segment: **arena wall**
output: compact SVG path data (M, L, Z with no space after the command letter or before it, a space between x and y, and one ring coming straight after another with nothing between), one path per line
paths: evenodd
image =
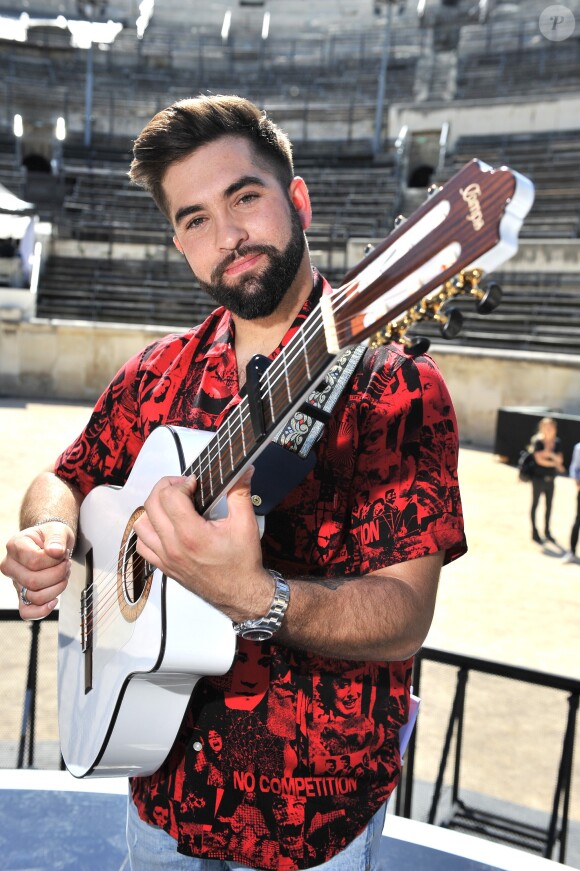
M33 319L27 322L0 321L0 396L11 397L92 402L128 357L155 339L171 331L171 327L133 326L118 324ZM538 354L528 355L522 352L494 351L434 344L430 352L440 366L446 379L456 408L462 442L484 448L493 448L498 409L502 407L545 407L568 414L580 414L580 394L579 387L580 360L574 356Z
M530 135L541 132L567 130L575 127L580 116L580 97L576 94L563 95L555 93L538 97L510 97L509 102L499 99L487 99L484 103L478 100L444 101L421 104L393 103L389 109L388 120L389 135L396 136L403 126L407 125L410 132L419 132L427 130L441 130L444 124L449 124L448 148L452 148L460 136L524 132Z

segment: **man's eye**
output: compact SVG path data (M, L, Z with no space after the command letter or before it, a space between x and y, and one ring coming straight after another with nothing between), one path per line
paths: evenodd
M205 219L201 217L195 217L190 220L186 225L186 229L194 229L198 227L202 226Z
M251 202L254 200L259 198L259 195L256 193L245 193L239 198L238 202L242 204Z

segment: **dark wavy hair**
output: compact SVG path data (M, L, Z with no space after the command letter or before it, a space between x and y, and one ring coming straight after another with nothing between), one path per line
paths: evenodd
M244 137L251 145L257 158L275 175L286 190L294 175L291 143L286 134L261 110L247 99L237 96L218 95L212 96L201 95L194 98L178 101L156 114L140 133L133 145L133 159L129 172L132 181L149 192L162 213L170 220L168 205L163 188L163 177L171 165L184 159L201 146L226 136Z

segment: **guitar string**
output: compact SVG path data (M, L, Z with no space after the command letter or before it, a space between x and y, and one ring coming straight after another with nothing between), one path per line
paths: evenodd
M99 598L98 611L93 614L93 619L89 623L86 633L87 640L91 639L98 624L100 637L108 629L107 616L112 615L113 619L109 623L115 623L120 610L116 611L114 607L118 599L118 579L120 574L127 581L131 581L133 577L133 572L123 572L123 556L120 552L117 559L111 563L111 568L101 573L100 577L93 580L92 588L86 598L86 607L92 607L96 589L103 583L103 578L105 578L103 586L103 595ZM132 565L132 558L135 554L136 548L130 545L126 555L130 558L124 563ZM116 570L112 570L116 562Z
M305 344L319 328L324 323L320 302L310 316L305 322L302 328L297 331L283 353L278 356L264 372L262 378L272 386L269 392L273 405L279 400L282 393L287 392L284 387L287 383L287 369L298 357L303 356ZM196 469L199 473L198 477L202 477L206 472L209 474L211 495L213 496L213 484L211 472L216 466L216 460L220 459L219 429L215 437L201 454L202 460L197 464ZM335 291L331 295L335 317L350 300L350 294L352 286L355 281L354 279ZM371 267L370 263L356 279L357 293L361 292L360 285L364 280L364 272ZM346 327L340 327L337 323L337 336L344 338ZM244 399L238 407L243 412L248 403ZM361 290L365 290L375 279L371 277ZM229 428L228 435L236 434L236 429ZM246 423L248 419L247 413L245 419L241 422ZM396 289L390 288L389 293ZM193 463L188 469L192 470Z
M123 570L123 563L126 565L131 564L136 552L136 540L129 543L125 552L121 552L111 560L110 564L101 570L93 580L92 589L88 591L86 598L86 606L92 606L92 601L98 589L100 596L99 610L105 610L110 601L115 601L117 596L117 579L119 574L126 574ZM234 442L243 428L239 425L237 434L235 428L229 427ZM241 424L247 423L250 418L249 410L247 410ZM208 463L209 468L212 463ZM99 623L99 618L95 621Z
M269 393L274 407L282 392L288 393L287 369L304 353L306 343L323 325L322 305L318 304L312 315L296 333L289 344L264 372L262 377L269 386ZM90 623L93 627L104 620L117 599L117 580L119 572L123 573L123 569L118 566L123 561L120 553L116 560L112 562L109 568L100 573L101 577L94 580L93 585L87 596L87 604L92 604L95 586L99 586L105 577L105 591L98 617ZM202 460L187 467L191 473L197 471L200 478L207 472L209 476L210 490L213 498L214 492L211 470L215 467L215 459L220 456L219 429L202 454ZM227 426L229 441L235 441L241 434L243 454L243 436L244 426L251 417L247 401L243 401L236 407L239 409L238 420L233 427ZM352 282L348 282L343 288L338 288L332 295L334 318L349 301L348 296ZM125 555L125 563L132 562L136 549L136 542L129 546ZM344 336L346 328L337 326L337 335ZM110 590L106 590L107 584L111 584ZM359 286L363 274L358 279ZM113 574L115 561L117 565Z

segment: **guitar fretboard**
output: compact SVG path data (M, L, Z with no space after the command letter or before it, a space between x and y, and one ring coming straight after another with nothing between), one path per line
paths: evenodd
M276 429L301 405L310 390L331 366L335 358L328 352L319 304L286 346L269 366L259 379L259 401L262 407L266 434L270 434ZM249 400L247 396L233 409L210 442L184 474L196 476L198 484L194 499L197 510L203 515L221 498L237 474L256 452L263 441L263 435L254 433Z

